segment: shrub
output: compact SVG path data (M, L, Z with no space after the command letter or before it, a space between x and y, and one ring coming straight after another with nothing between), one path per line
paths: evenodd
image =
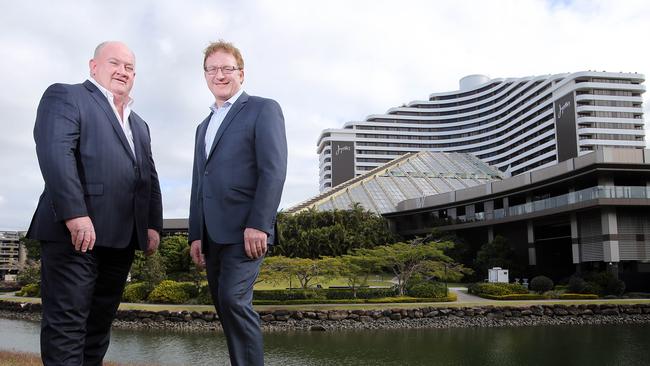
M593 282L586 282L586 284L582 292L582 293L587 294L600 294L604 291L602 289L597 283Z
M356 294L356 298L361 299L367 299L391 297L396 295L395 289L389 288L363 288L357 290ZM326 299L354 299L354 292L350 289L325 289L320 291L324 294Z
M278 300L282 301L291 300L300 300L309 299L324 298L324 294L322 291L314 290L254 290L253 294L255 300Z
M493 295L489 295L483 294L483 297L495 300L536 300L547 299L547 296L540 294L536 294L528 293L526 294L512 294L497 296Z
M26 285L22 287L20 291L16 293L17 296L30 297L39 297L41 296L40 291L40 285L37 283L32 283Z
M206 284L201 286L199 290L198 295L196 299L197 304L208 305L213 305L213 303L210 290L208 284Z
M611 295L615 296L619 296L623 294L625 290L625 283L617 278L615 275L608 271L603 271L605 272L601 272L589 275L589 282L592 282L598 286L599 288L598 294L605 296Z
M196 298L199 294L199 290L194 282L179 282L180 285L188 296L190 298Z
M173 281L169 280L165 280L155 287L148 297L148 300L155 303L160 303L181 304L187 302L189 298L188 294L184 291L183 287L180 283Z
M444 285L445 284L430 282L422 282L411 287L407 289L407 295L418 298L441 298L447 296L447 290Z
M137 283L132 283L126 286L123 293L123 300L127 302L140 302L144 301L147 297L149 293L147 284L143 282Z
M531 281L529 285L529 289L533 291L535 291L541 294L541 293L552 290L554 286L554 285L553 281L549 278L545 276L535 276Z
M490 295L501 296L513 294L528 294L529 292L523 285L515 283L475 283L469 287L468 291L472 294L481 295Z
M41 269L40 262L36 262L23 268L17 276L16 280L20 286L24 286L30 284L36 284L40 283Z
M566 300L581 300L594 299L598 299L598 295L592 294L572 293L564 293L559 296L559 299Z
M581 277L573 275L569 280L568 287L567 285L567 290L572 293L579 294L583 294L587 286L587 282Z

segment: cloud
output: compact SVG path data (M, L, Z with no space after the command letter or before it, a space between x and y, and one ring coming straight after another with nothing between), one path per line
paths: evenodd
M246 92L279 100L285 115L289 148L289 168L281 207L288 207L318 192L318 158L315 145L322 128L340 128L346 121L359 120L413 100L427 99L430 93L458 90L458 79L468 74L485 74L494 78L518 77L586 70L648 72L649 47L643 41L650 15L650 6L644 1L468 1L331 1L318 3L294 0L223 2L192 0L181 2L140 1L82 2L63 0L54 2L40 1L6 3L0 16L0 64L4 88L0 88L0 166L4 174L0 182L0 227L26 229L43 186L35 156L32 132L36 106L44 89L53 82L78 83L88 77L87 64L97 43L105 40L122 39L137 53L137 78L133 93L136 111L151 125L153 151L163 188L165 217L182 217L187 215L195 126L207 115L211 99L201 71L202 51L209 42L223 37L241 47L246 61Z

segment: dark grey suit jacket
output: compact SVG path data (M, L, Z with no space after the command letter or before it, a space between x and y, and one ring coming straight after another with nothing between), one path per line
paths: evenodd
M189 222L189 242L202 239L203 233L207 232L213 241L222 244L230 244L243 243L243 232L246 227L254 228L268 233L268 243L273 243L275 235L275 220L286 175L287 157L287 147L284 120L279 104L273 100L248 95L244 92L232 106L218 130L208 157L205 156L205 136L211 114L197 127L196 136Z
M129 119L134 141L136 157L134 157L121 126L105 96L89 81L76 85L54 84L45 91L38 108L34 132L38 159L45 185L27 235L31 238L43 241L70 242L70 234L65 225L65 220L88 215L93 223L96 234L96 246L122 248L130 245L135 228L139 247L145 250L147 243L147 228L162 231L162 208L160 187L151 152L149 128L137 114L131 112Z

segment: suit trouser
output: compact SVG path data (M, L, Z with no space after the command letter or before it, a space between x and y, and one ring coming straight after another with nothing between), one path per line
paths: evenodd
M110 328L120 302L125 283L134 257L134 247L133 243L126 248L120 249L97 247L85 253L75 251L72 243L50 242L41 242L41 289L43 309L41 328L41 357L44 365L100 365L109 346Z
M264 362L263 340L260 325L259 314L252 308L253 287L258 274L263 257L256 259L251 259L245 255L244 244L235 244L225 245L209 242L205 255L206 261L207 276L212 298L225 334L232 366L262 366Z

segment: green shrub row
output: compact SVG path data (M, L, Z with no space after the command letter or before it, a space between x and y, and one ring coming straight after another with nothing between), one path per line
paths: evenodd
M484 295L501 296L516 294L528 294L529 292L523 285L515 283L476 283L471 285L468 289L469 293L485 297Z
M486 298L494 300L522 300L520 301L527 300L540 300L547 299L547 296L540 294L529 293L525 294L517 294L499 295L501 296L496 295L482 294L479 296Z
M142 302L147 301L155 303L159 303L178 304L187 303L190 298L195 298L199 295L199 291L194 283L190 282L178 282L170 280L166 280L155 286L152 291L149 284L142 282L128 284L125 288L123 294L123 300L127 302Z
M20 291L16 292L16 296L27 297L39 297L41 296L40 289L40 284L36 283L31 283L22 287Z
M363 299L359 298L355 299L309 299L287 300L283 301L277 300L253 300L253 305L305 305L318 303L319 304L367 304L390 303L412 303L435 302L452 302L457 300L456 294L450 294L450 296L438 298L426 298L404 297L391 297L379 298Z
M598 295L594 294L586 294L568 293L564 293L559 296L559 299L566 300L581 300L594 299L598 299Z

